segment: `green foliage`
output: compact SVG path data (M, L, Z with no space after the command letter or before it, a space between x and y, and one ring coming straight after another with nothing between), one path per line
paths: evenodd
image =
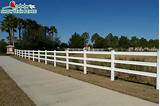
M130 40L125 36L121 36L119 39L119 47L122 48L126 49L130 47Z
M85 32L81 35L75 32L71 37L69 40L69 47L74 48L81 48L85 47L88 43L89 39L89 34L86 32Z
M0 42L0 54L5 53L6 53L6 48L7 44L4 39L1 39Z
M60 48L68 48L68 44L63 42L60 44Z
M58 48L60 44L60 41L57 35L58 33L58 32L55 26L51 26L50 28L46 26L43 26L39 24L34 20L28 19L25 20L21 18L18 18L13 15L6 15L1 23L1 30L7 32L9 36L7 37L9 41L9 44L15 44L15 48L22 49L40 49L38 50L44 49L53 50ZM14 32L18 32L19 38L18 40L15 39Z
M112 48L117 48L119 44L119 41L117 40L119 40L117 36L113 36L112 33L109 33L105 38L104 47L107 48L111 47Z
M142 37L143 38L138 38L135 36L131 37L131 39L130 39L126 36L119 36L121 37L115 36L111 33L110 33L104 38L98 34L96 32L94 35L93 33L91 40L93 44L93 47L96 48L107 48L122 49L128 49L130 47L135 47L133 48L140 47L144 48L146 47L151 48L156 47L154 48L159 48L159 40L157 39L152 40L154 39L152 39L148 40Z
M84 46L88 46L87 45L89 41L89 33L85 32L81 35L82 39L82 40L84 44Z
M25 26L25 20L21 19L22 18L17 18L17 27L18 31L19 35L18 33L19 37L19 40L21 40L22 34L22 30Z
M102 48L104 44L104 38L99 35L98 33L94 33L92 36L91 40L93 44L93 47L96 48Z
M14 32L16 32L17 23L17 19L14 15L10 14L5 16L4 17L4 18L2 22L1 23L1 31L7 32L9 36L9 44L13 44L14 43L13 39L14 41Z
M57 48L59 46L60 42L59 38L58 37L46 36L46 32L44 27L38 24L37 23L37 22L30 20L26 20L29 22L27 22L28 24L24 30L22 39L21 44L23 49L37 49L42 50L46 49L49 50L53 50Z
M75 32L71 37L69 40L69 47L74 48L83 48L83 44L81 36L77 33Z
M148 42L147 41L145 38L141 38L140 40L139 38L139 44L138 42L139 46L140 47L141 47L145 48Z
M158 39L152 40L154 39L150 39L148 43L148 47L152 48L151 47L159 48L159 40Z
M56 38L58 32L55 26L51 26L49 30L49 35L50 35L52 40L54 40L54 38Z
M139 42L139 38L138 38L135 36L133 36L130 41L130 46L132 47L136 47L140 46Z

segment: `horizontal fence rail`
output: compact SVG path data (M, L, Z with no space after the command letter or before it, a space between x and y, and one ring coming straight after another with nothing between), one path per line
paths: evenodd
M15 55L21 57L31 59L34 61L36 60L41 63L42 59L46 65L48 61L49 62L53 62L55 67L57 63L61 63L65 64L67 70L69 69L69 65L75 65L83 67L84 74L87 74L87 68L103 69L104 70L111 71L111 79L112 81L115 80L115 72L121 72L129 74L133 74L156 78L156 88L159 89L159 57L158 52L120 52L112 50L113 51L85 51L87 50L81 51L68 51L70 50L63 51L59 51L53 50L55 51L50 51L44 50L46 51L36 50L21 50L15 49ZM157 57L157 62L146 62L138 61L120 60L116 60L116 58L114 58L118 55L131 56L146 56L147 59L147 56L152 56ZM122 64L135 65L152 67L156 67L157 69L157 73L145 72L136 70L132 70L120 68L115 67L115 64ZM99 55L97 54L106 55L110 55L110 59L98 58L90 58L86 56L90 54ZM111 67L96 65L94 65L87 63L89 61L100 62L104 62L112 64L109 66ZM80 60L81 62L81 63L70 61L71 59L74 60ZM79 54L83 56L81 57L79 57L75 55L69 56L72 54ZM59 55L62 54L64 55ZM61 59L63 60L60 60Z

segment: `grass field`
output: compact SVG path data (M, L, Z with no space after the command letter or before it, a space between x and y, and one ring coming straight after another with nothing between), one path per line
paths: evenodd
M21 61L38 67L46 69L53 72L67 76L72 77L76 79L88 82L102 87L110 89L123 93L134 96L150 101L157 103L159 102L159 99L158 90L155 89L155 87L148 85L141 84L132 82L130 82L118 79L119 80L111 81L109 77L103 76L97 74L89 73L85 75L84 75L82 71L77 70L73 69L67 70L65 68L61 67L53 67L53 64L49 64L45 65L44 62L38 63L39 62L34 62L31 60L26 59L14 56L12 57L15 58ZM96 71L98 71L97 69Z
M156 78L142 76L138 75L122 73L118 72L116 72L116 75L115 75L117 79L127 80L128 81L140 83L149 85L156 86ZM115 56L116 60L126 60L133 61L150 62L156 62L157 60L157 58L153 56L131 56L117 55ZM148 72L156 73L157 69L156 67L152 67L136 65L119 64L116 64L115 66L116 68L120 68L134 70ZM87 71L90 72L101 75L110 77L110 70L106 71L107 70L96 69L96 70L92 68L87 68ZM87 57L90 58L95 58L106 59L110 59L111 57L110 55L100 54L87 54ZM102 66L106 66L111 67L111 65L110 63L102 62L88 61L87 64L97 65ZM80 70L82 71L83 69L83 67L70 65L70 68ZM83 57L83 54L70 54L70 56L75 57ZM70 59L69 61L79 63L83 63L83 61L81 60ZM57 53L57 55L65 56L65 54L63 53ZM65 59L58 58L56 59L66 61ZM64 67L66 66L63 64L59 64Z
M35 106L35 105L31 99L20 89L17 85L7 74L0 66L0 105L3 106Z

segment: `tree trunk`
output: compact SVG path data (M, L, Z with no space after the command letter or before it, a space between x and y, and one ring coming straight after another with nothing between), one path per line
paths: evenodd
M12 35L13 39L12 37L12 43L14 47L14 29L12 29L12 33L13 37Z
M21 40L21 28L18 28L19 32L19 40Z
M11 45L12 43L12 36L10 28L8 34L9 32L9 40L8 44Z

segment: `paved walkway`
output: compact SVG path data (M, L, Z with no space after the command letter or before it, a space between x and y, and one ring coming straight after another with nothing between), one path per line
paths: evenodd
M36 67L19 61L10 57L4 56L0 56L0 66L2 66L5 70L16 82L23 91L34 101L37 106L157 106L159 105L151 102L150 102L134 97L123 94L110 90L103 88L84 82L64 76Z

